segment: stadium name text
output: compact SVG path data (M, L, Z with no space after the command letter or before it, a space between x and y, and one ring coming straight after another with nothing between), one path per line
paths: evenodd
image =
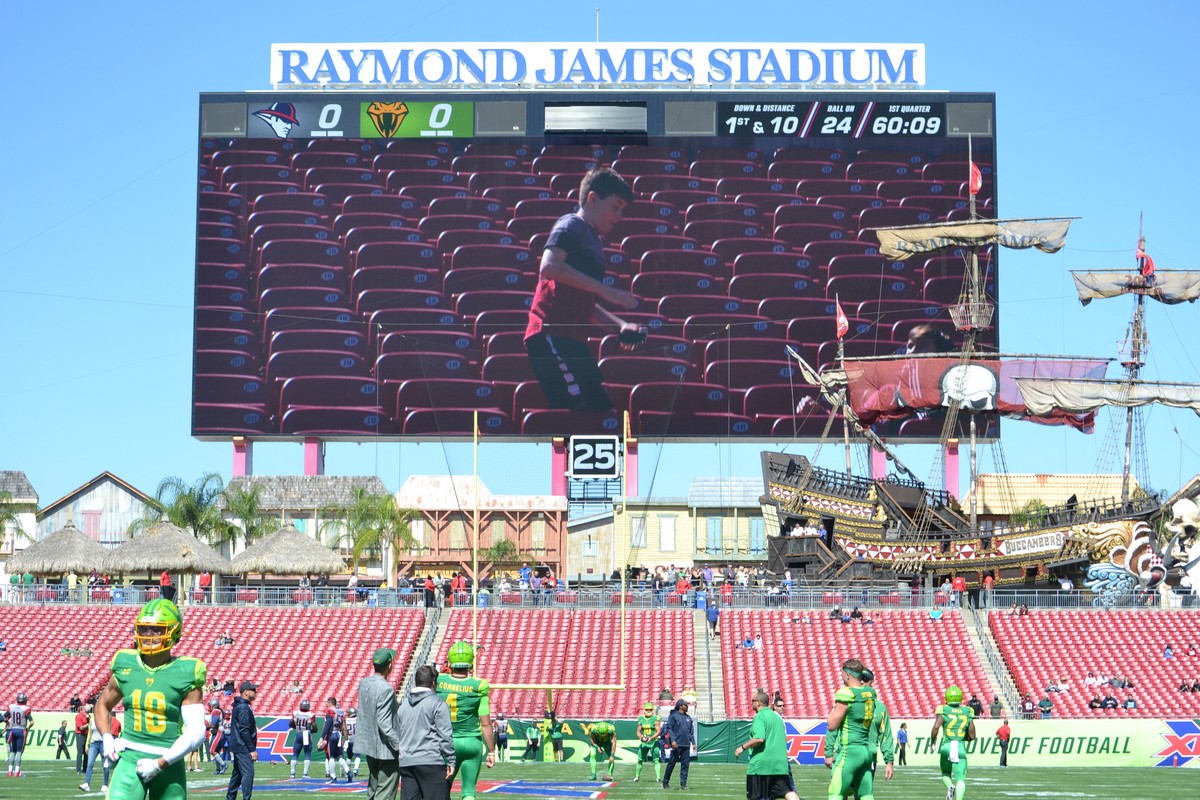
M641 43L414 43L288 43L271 45L271 82L275 87L324 86L364 86L479 85L500 87L517 85L566 86L589 84L689 84L767 88L775 84L812 84L826 86L924 86L925 77L925 48L923 44L869 43L697 43L681 44Z

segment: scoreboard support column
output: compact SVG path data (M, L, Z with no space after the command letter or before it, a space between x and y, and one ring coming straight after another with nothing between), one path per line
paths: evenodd
M253 442L245 437L237 436L232 439L233 450L232 476L240 477L253 475Z
M320 476L325 474L325 444L323 440L316 438L304 438L304 476Z
M567 472L568 462L567 443L565 438L556 437L552 440L551 463L551 496L566 496L568 491L568 481Z

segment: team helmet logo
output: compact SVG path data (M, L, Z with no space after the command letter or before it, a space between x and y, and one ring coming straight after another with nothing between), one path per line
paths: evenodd
M367 113L379 134L385 138L392 138L398 131L408 113L408 107L401 101L386 103L377 101L371 103L367 109Z
M254 112L253 116L261 120L271 128L277 138L284 139L288 138L293 127L298 124L295 107L292 103L280 102L273 104L267 108Z

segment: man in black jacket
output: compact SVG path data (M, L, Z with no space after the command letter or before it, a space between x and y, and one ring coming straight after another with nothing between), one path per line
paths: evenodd
M664 789L669 788L671 775L676 763L680 763L680 790L686 790L691 757L691 748L694 742L692 721L688 714L689 705L686 700L679 699L664 725L662 734L669 757L668 765L662 783Z
M230 735L230 750L233 763L233 768L227 789L226 800L235 800L240 786L243 800L251 800L254 776L254 764L257 760L257 739L258 733L254 714L250 705L257 695L257 685L248 679L239 685L239 696L234 699L231 710Z

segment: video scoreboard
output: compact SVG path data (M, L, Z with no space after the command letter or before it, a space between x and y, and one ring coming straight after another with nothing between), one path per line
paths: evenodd
M880 256L872 227L966 218L969 151L985 177L976 213L996 216L994 95L919 91L664 90L357 90L202 94L200 100L192 434L202 438L427 438L481 435L510 440L619 433L628 410L631 435L672 440L777 441L819 435L825 418L800 410L813 393L786 352L789 345L818 368L836 358L835 303L841 303L852 329L843 342L848 356L885 355L900 351L913 327L929 324L955 336L947 311L964 273L961 252L894 263ZM573 212L581 177L594 166L612 166L632 185L636 199L605 244L606 284L634 294L638 306L626 315L649 333L634 353L617 347L616 332L598 324L588 341L614 405L610 412L579 412L550 408L529 366L522 340L546 236L558 216ZM889 434L910 439L934 438L941 432L918 422ZM998 264L990 251L984 265L994 299ZM997 342L996 329L983 333L984 348Z

